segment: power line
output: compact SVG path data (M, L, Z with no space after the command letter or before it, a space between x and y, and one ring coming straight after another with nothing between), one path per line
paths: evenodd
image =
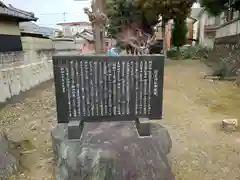
M70 16L75 15L77 16L80 15L84 14L79 12L77 13L72 13L65 12L61 13L47 13L39 15L39 20L46 18L51 19L56 19L57 17L58 21L61 21L66 22L67 20L67 16L70 15Z

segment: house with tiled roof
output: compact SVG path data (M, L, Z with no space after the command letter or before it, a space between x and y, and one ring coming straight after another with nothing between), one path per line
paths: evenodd
M94 46L95 42L93 30L91 29L85 29L81 31L83 32L77 33L74 37L75 43L78 49L84 53L93 52L94 50ZM104 38L104 44L105 42L104 48L107 49L108 49L116 44L116 40L109 38L106 35Z
M0 42L4 42L5 43L0 43L0 52L7 52L22 51L21 34L19 26L19 23L22 22L37 21L37 19L34 15L34 13L29 12L21 10L16 8L11 5L5 5L1 0L0 2Z

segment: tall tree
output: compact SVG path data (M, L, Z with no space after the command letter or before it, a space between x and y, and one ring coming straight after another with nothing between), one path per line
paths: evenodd
M178 18L180 19L175 19L174 22L174 26L172 32L172 42L173 46L177 47L179 51L179 47L183 46L185 43L186 45L187 35L188 30L187 25L185 19L182 19Z

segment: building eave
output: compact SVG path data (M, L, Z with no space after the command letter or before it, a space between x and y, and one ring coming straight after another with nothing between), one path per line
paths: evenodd
M42 34L30 32L21 32L21 36L24 37L33 37L45 39L50 39L50 37L48 36L46 36Z
M12 17L16 19L16 20L20 22L29 21L36 21L39 19L34 16L34 13L27 12L13 7L13 6L10 5L9 7L5 6L0 6L0 16L8 17Z

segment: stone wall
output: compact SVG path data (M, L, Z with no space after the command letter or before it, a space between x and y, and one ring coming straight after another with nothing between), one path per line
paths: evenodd
M209 54L207 62L212 66L215 72L215 74L218 70L220 74L216 74L214 75L225 76L233 76L237 75L240 69L240 34L236 34L238 35L233 35L221 37L216 38L214 42L214 46L212 51Z
M33 87L39 84L52 78L53 77L52 68L52 52L50 51L41 52L31 51L26 52L2 53L0 55L0 85L1 89L0 98L0 103L4 102L15 95L17 95L21 92L28 90Z

